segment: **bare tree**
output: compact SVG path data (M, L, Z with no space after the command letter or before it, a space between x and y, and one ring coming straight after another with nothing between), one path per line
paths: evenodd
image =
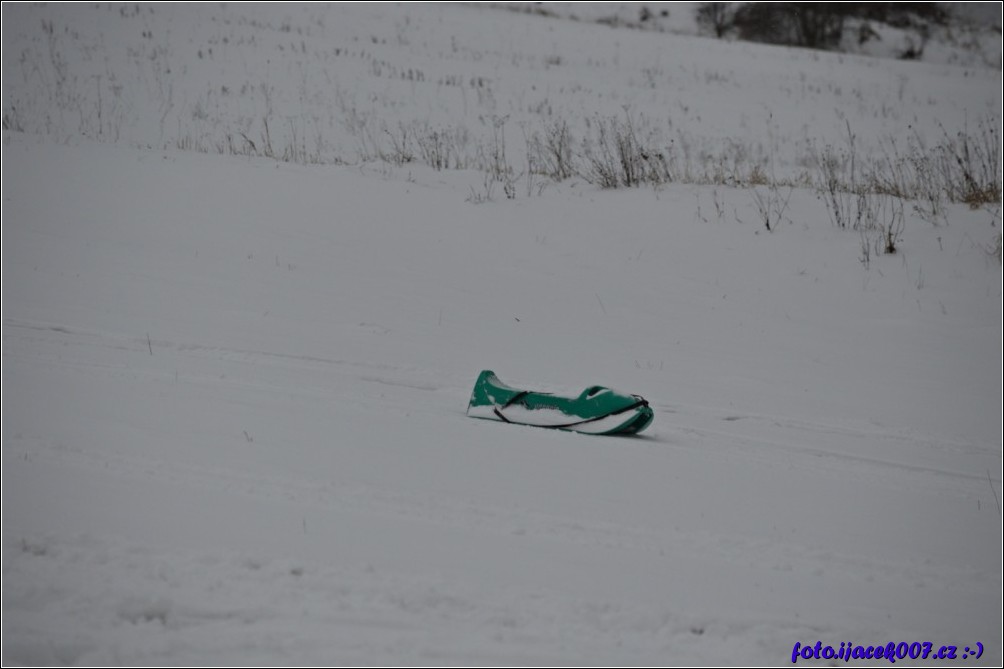
M696 17L698 27L707 32L713 32L717 38L722 38L733 26L734 10L731 3L721 2L709 2L701 4L697 10Z

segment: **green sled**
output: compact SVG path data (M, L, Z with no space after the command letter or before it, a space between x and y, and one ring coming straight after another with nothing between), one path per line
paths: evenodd
M467 411L468 416L511 423L601 435L626 435L639 433L650 425L655 414L646 400L638 395L621 393L601 386L590 386L575 397L516 389L503 383L492 370L485 370L480 373L473 390Z

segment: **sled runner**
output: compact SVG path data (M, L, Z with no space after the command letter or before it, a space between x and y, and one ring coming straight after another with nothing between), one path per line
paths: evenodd
M480 373L473 390L467 411L468 416L511 423L603 435L620 434L635 434L647 428L654 418L654 413L645 399L637 395L620 393L601 386L588 387L575 397L517 389L502 383L493 371L485 370Z

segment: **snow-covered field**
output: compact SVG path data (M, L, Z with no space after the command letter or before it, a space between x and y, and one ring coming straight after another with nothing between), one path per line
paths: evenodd
M689 182L604 191L576 177L557 183L525 173L526 138L563 118L581 140L602 116L628 115L675 147L679 173L734 159L744 174L756 164L798 180L812 151L854 133L861 158L912 138L932 143L1001 110L1001 71L763 47L460 5L158 5L3 7L3 660L5 664L791 664L794 645L956 645L959 664L1002 662L1001 264L999 208L945 203L940 215L922 215L907 201L897 252L863 259L862 234L834 226L814 188L796 187L772 232L760 222L755 189ZM592 437L470 419L464 413L475 378L486 367L512 385L571 392L598 383L645 396L656 410L654 425L634 439ZM464 169L435 170L422 160L392 160L404 130L448 135ZM480 166L501 140L513 167L514 199L490 187Z

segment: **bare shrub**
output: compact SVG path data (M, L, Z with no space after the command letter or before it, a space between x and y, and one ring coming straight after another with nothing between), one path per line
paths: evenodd
M572 148L573 140L566 121L564 119L546 124L542 133L534 132L527 141L528 158L533 172L546 175L555 181L562 181L576 175Z
M845 148L839 150L828 144L816 158L817 170L819 176L818 193L825 203L831 222L839 228L849 228L855 230L869 227L867 220L869 216L869 190L858 174L858 161L855 142L856 138L847 121L847 143Z
M772 182L767 185L761 185L753 186L751 190L753 200L759 219L764 225L768 232L776 230L782 221L786 219L787 210L794 189L789 185L785 191L777 182Z
M883 146L882 156L871 164L867 177L867 184L872 191L914 201L913 209L919 216L936 224L945 217L944 201L966 203L973 209L1001 203L1001 151L1000 136L995 120L989 116L979 120L976 131L971 131L968 123L952 136L941 126L942 140L930 147L915 130L907 139L903 150L893 140Z
M427 132L418 137L416 141L422 162L438 170L442 170L450 166L451 152L451 145L447 131L427 129Z
M583 176L587 181L605 188L634 187L645 183L658 185L674 181L668 156L658 145L657 139L652 132L641 138L630 115L626 113L624 122L615 117L595 119L590 125L595 133L595 137L584 142L584 156L586 163Z
M452 169L462 169L468 166L468 158L466 154L466 148L469 141L469 133L464 126L444 128L436 128L426 123L413 123L410 132L414 139L414 143L417 147L417 153L419 160L437 170Z
M944 186L947 197L952 201L965 203L974 209L986 204L1001 203L1001 142L995 119L986 116L979 121L977 130L971 135L967 122L962 130L952 136L941 126L944 138L936 158L944 176Z
M885 254L896 254L905 223L902 200L886 197L878 207L878 227L881 232L884 245Z
M387 137L390 143L390 149L386 151L381 151L381 159L399 166L409 163L416 159L413 149L413 135L410 134L409 129L403 122L399 122L396 132L383 125L383 132Z
M926 146L918 133L915 132L907 138L907 147L905 153L901 153L895 142L891 142L882 149L882 156L871 164L867 177L870 188L873 192L913 201L913 209L919 216L935 225L939 224L945 215L944 192L944 174L937 166L937 162L931 158L936 154Z
M490 141L479 150L479 163L489 182L502 184L507 199L515 199L517 190L516 184L520 176L515 171L509 163L506 154L505 127L508 117L494 117L492 124L492 136Z

